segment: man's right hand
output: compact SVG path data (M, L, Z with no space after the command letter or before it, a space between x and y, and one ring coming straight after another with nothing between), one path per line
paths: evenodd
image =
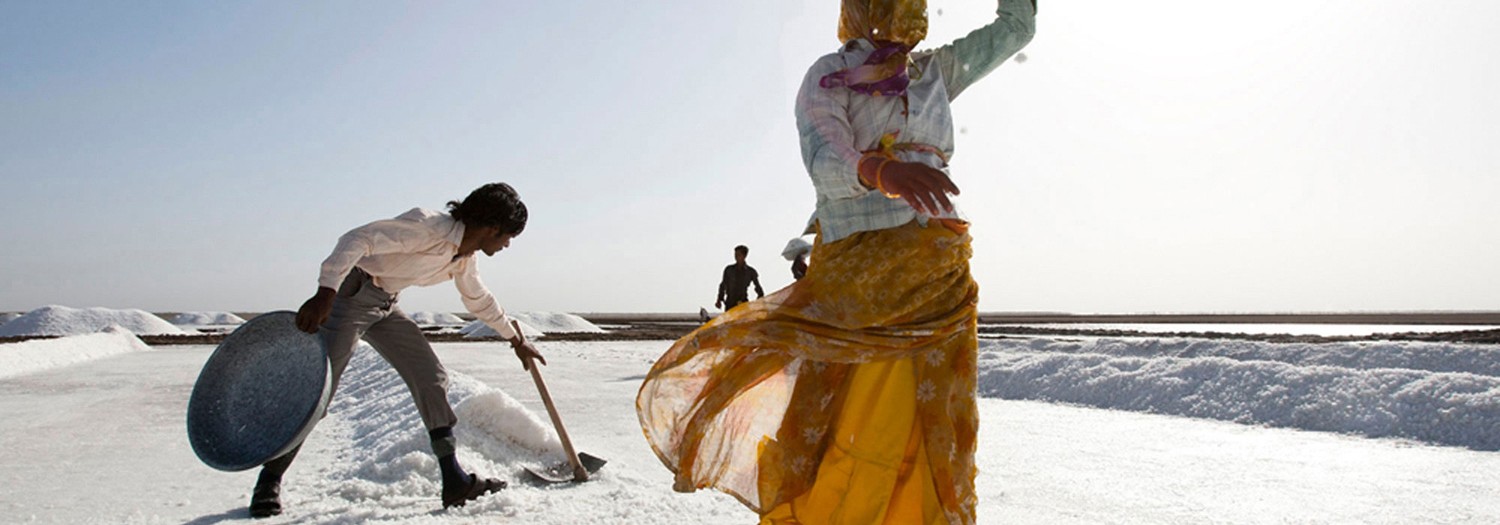
M296 316L296 325L298 329L307 333L316 333L323 322L327 320L332 310L336 294L335 290L327 287L320 287L315 295L303 303Z

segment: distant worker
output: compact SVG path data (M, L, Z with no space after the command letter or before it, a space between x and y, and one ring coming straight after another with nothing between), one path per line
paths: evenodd
M803 278L807 272L807 257L813 246L800 236L791 239L782 252L783 257L793 262L791 268L794 279L799 280Z
M734 248L735 263L727 266L724 270L715 304L717 308L727 311L737 305L748 301L748 287L753 284L758 298L764 297L764 291L758 280L758 272L746 263L746 258L749 250L747 246L739 245Z
M359 341L364 339L396 370L407 385L428 435L442 476L441 502L444 508L460 505L506 487L506 482L467 473L456 460L456 442L451 428L459 421L447 397L448 375L420 329L397 305L397 296L404 288L453 281L467 310L509 340L524 367L530 358L546 364L535 348L516 334L499 304L479 278L476 253L494 256L523 231L529 214L514 189L505 183L491 183L477 188L465 200L448 202L448 213L415 208L392 219L375 221L346 232L322 264L317 293L303 304L295 317L298 329L318 335L329 356L332 387L335 391ZM291 451L264 464L251 498L250 515L258 518L281 514L281 479L300 449L300 444Z

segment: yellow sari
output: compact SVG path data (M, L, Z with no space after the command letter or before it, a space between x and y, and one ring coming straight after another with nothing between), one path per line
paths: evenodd
M666 466L676 473L675 490L687 492L710 487L729 493L762 516L762 523L894 523L971 524L975 522L974 455L978 421L975 403L977 288L969 273L970 237L960 228L944 228L934 220L928 228L913 222L897 228L859 233L826 245L818 238L806 277L768 297L736 307L676 342L657 362L644 380L636 404L646 438Z

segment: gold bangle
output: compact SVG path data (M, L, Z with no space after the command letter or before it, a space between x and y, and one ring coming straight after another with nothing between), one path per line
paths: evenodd
M859 184L863 187L870 189L875 189L874 177L873 174L869 177L865 177L863 167L868 160L878 158L872 153L866 152L860 159L857 164L857 177Z
M884 188L882 179L883 175L883 169L887 164L891 162L891 159L883 159L877 167L875 171L875 182L876 190L879 191L888 198L893 199L900 198L899 194L892 193Z

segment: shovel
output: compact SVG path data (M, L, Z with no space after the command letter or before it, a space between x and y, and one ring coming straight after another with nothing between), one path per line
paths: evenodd
M539 368L532 359L527 358L525 363L532 376L569 460L549 467L534 468L529 466L524 470L538 480L549 483L578 482L587 481L592 473L596 472L606 464L606 460L587 453L579 453L575 451L539 371ZM524 336L518 323L512 319L511 325L517 336L524 341Z

